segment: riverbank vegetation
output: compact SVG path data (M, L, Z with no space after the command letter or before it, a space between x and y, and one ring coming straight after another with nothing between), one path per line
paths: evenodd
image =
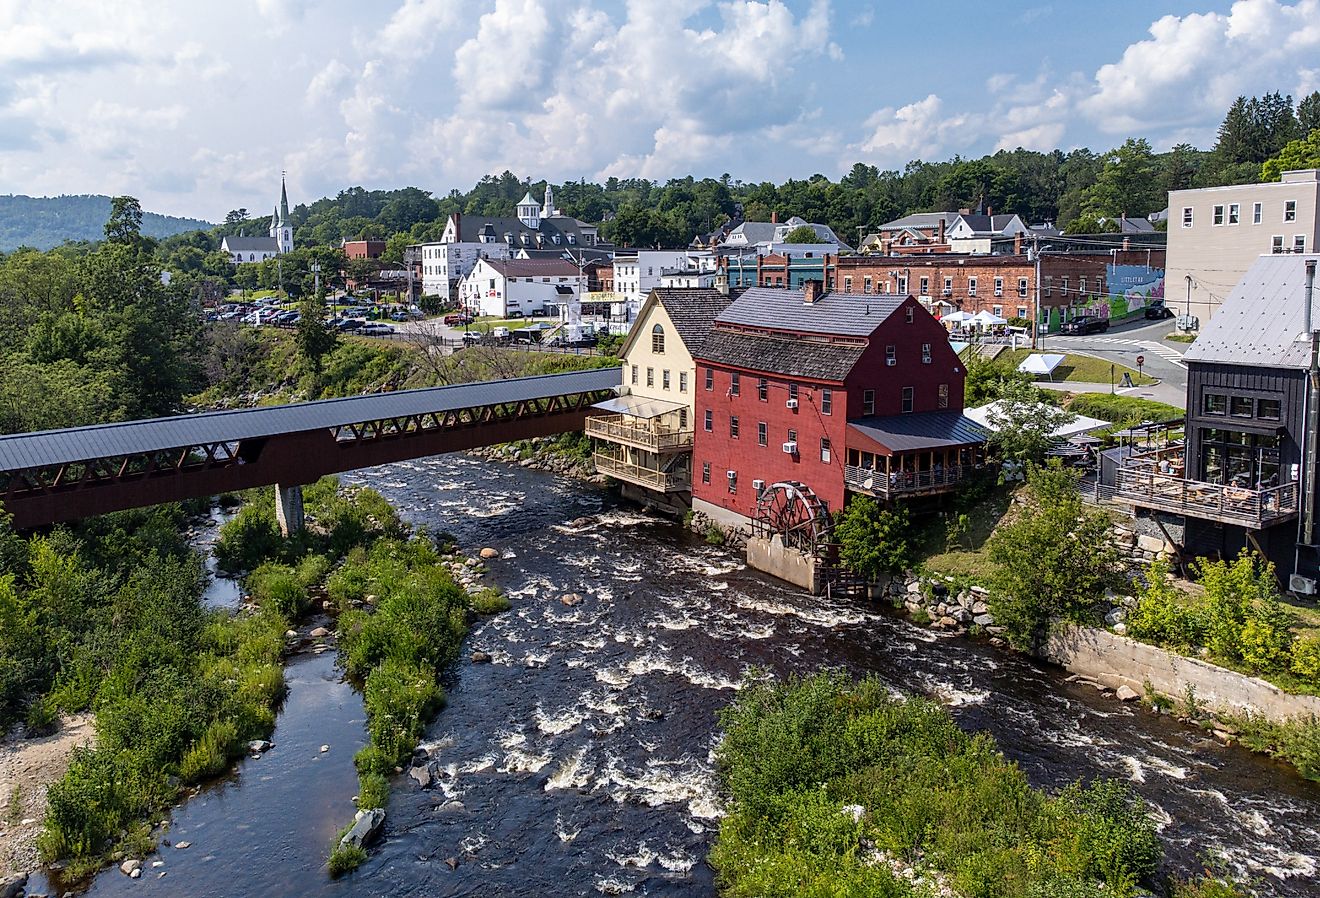
M24 717L30 732L43 732L56 725L60 715L91 710L95 716L95 746L75 751L65 775L48 789L44 826L38 845L43 860L62 863L71 879L95 870L109 853L143 851L152 844L152 821L177 798L181 788L222 773L251 740L269 735L284 688L280 659L287 619L275 608L237 617L205 610L202 601L206 575L200 558L184 541L185 513L176 505L105 516L24 540L5 529L0 536L4 571L0 578L0 726Z
M1168 562L1157 560L1149 566L1137 591L1136 603L1123 620L1127 636L1254 676L1263 677L1288 692L1320 695L1320 628L1283 602L1273 566L1254 553L1245 551L1232 561L1201 560L1193 568L1199 586L1190 590L1170 583Z
M1111 781L1073 784L1054 796L1031 787L1019 767L1005 759L987 734L965 734L939 704L922 698L895 698L879 680L852 681L840 673L822 673L803 679L750 681L720 718L725 735L717 751L718 772L730 805L710 857L725 895L732 897L867 895L895 898L934 894L1015 898L1131 896L1139 883L1153 884L1164 853L1144 802L1122 785ZM1232 883L1212 880L1174 886L1184 895L1246 896Z

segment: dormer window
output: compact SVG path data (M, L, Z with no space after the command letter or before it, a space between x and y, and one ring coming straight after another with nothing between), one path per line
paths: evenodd
M567 235L567 239L569 244L575 244L576 240L575 235L571 233Z
M524 246L530 245L530 240L529 235L523 234L521 238Z
M561 243L561 237L558 233L552 236L553 243L557 245Z

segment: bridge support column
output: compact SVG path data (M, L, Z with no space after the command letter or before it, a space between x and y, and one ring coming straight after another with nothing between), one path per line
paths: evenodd
M277 483L275 487L276 495L276 516L282 534L286 537L301 532L304 526L304 513L302 485L284 486Z

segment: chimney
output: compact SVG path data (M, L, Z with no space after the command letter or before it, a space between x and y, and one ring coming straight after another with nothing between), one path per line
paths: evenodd
M992 219L993 217L993 206L986 206L986 215Z
M1124 236L1122 243L1122 250L1127 252L1130 248L1130 237Z
M461 213L455 212L453 215L453 219L455 227L455 242L462 242L461 221Z
M822 295L822 282L818 280L812 279L804 281L803 286L803 297L805 305L810 305L815 303Z
M1022 249L1022 235L1020 231L1014 235L1013 254L1016 255L1021 255Z
M771 224L778 224L777 212L772 211L771 216Z
M727 270L722 268L715 278L714 283L715 290L722 295L729 296L729 283Z
M938 229L937 244L945 244L945 237L946 223L944 218L940 218L938 225Z

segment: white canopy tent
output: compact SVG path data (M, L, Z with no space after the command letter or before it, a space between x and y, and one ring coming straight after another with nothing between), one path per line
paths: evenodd
M986 310L982 310L969 319L981 327L985 327L1003 325L1007 324L1007 320Z
M1110 422L1091 417L1078 415L1071 422L1057 427L1050 436L1060 439L1067 439L1096 430L1113 426ZM982 406L964 410L964 415L991 432L999 429L990 421L999 408L999 401ZM1042 404L1042 409L1047 407Z
M1020 372L1031 374L1037 376L1052 376L1053 371L1064 361L1065 356L1061 354L1051 354L1033 353L1021 362L1016 370Z
M943 315L940 319L942 323L951 323L960 324L972 321L976 317L971 314L961 310Z

